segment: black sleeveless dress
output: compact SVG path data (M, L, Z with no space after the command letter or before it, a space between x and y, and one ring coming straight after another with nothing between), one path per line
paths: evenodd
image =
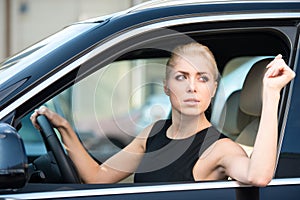
M162 120L155 123L146 142L146 151L142 160L135 174L134 181L135 183L156 182L191 182L195 181L192 173L194 165L205 150L212 144L219 139L226 138L226 136L222 134L213 127L207 128L188 138L182 139L171 139L167 137L166 133L172 122L171 120Z

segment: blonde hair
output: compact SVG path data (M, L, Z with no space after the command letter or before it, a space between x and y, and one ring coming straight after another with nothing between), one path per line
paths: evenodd
M186 44L177 46L173 51L167 63L166 72L166 79L168 79L170 72L170 67L174 67L173 66L177 57L192 56L198 56L204 59L211 68L213 71L213 75L216 81L217 81L219 74L216 62L213 54L207 46L201 44L196 42Z

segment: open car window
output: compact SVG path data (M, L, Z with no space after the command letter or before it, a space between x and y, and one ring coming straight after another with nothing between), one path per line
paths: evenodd
M207 115L218 129L233 140L238 139L241 130L247 126L244 120L242 126L235 124L240 129L230 133L224 124L233 124L236 118L226 116L227 111L223 111L231 95L242 90L244 82L249 71L256 62L273 57L280 52L288 59L289 53L289 48L282 35L270 29L253 29L248 30L232 29L221 31L201 32L201 29L196 31L187 30L186 33L173 30L160 30L145 34L141 37L125 40L121 44L113 45L105 51L96 52L94 56L89 57L79 68L77 75L70 86L54 95L50 94L51 98L42 103L67 119L72 125L85 147L92 156L101 163L128 144L143 128L159 119L170 118L171 107L168 97L164 94L163 85L165 74L165 66L171 51L176 45L187 42L196 41L207 45L215 55L220 73L220 79L219 88L214 98L213 103ZM42 139L32 126L29 120L30 113L22 119L21 135L24 139L27 153L34 159L40 155L46 154L47 150ZM251 153L251 148L256 135L252 135L250 140L241 139ZM253 116L246 116L248 122L252 122ZM239 111L239 104L235 104L235 109ZM227 121L222 120L225 115ZM126 182L133 182L129 178ZM239 102L239 97L234 99ZM53 87L57 87L54 82Z

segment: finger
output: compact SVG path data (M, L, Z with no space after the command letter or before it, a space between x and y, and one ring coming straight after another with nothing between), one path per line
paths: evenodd
M280 54L279 54L265 67L268 68L269 68L273 66L275 62L281 59L282 59L282 55Z
M30 117L30 119L34 124L36 122L36 118L38 114L37 115L37 110L35 110Z
M36 119L39 114L38 115L38 110L35 110L30 117L30 119L33 125L36 129L40 130L40 128L36 120Z
M273 59L266 67L267 69L271 67L275 61L275 59Z
M38 110L38 114L43 114L44 116L47 112L48 108L45 106L41 106Z
M281 67L279 68L274 68L273 73L272 71L271 77L276 77L282 74L283 70Z
M275 62L276 64L275 60L273 60L271 65L271 62L265 74L265 77L270 77L275 76L273 75L277 72L275 72L277 68Z
M52 117L53 119L53 115L54 113L49 109L45 106L41 106L38 110L38 114L40 115L44 115L45 116L51 121Z
M282 59L282 55L280 54L279 54L274 58L277 59Z
M287 74L288 78L289 76L291 80L292 79L296 76L296 74L291 68L287 66L286 68L285 66L285 74Z
M273 62L271 67L268 69L270 70L268 74L269 77L273 77L277 76L281 74L286 70L290 68L289 67L282 58L281 54L280 56L279 54L274 60L274 62Z
M272 70L271 76L274 77L279 76L285 73L285 72L289 67L287 66L283 60L282 60L278 62L273 66L275 67L272 67L273 71Z

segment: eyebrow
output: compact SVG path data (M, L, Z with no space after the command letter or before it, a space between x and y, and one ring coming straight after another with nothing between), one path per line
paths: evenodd
M177 73L180 73L185 75L189 75L190 73L189 72L181 71L177 71ZM197 72L198 75L209 74L208 72Z

